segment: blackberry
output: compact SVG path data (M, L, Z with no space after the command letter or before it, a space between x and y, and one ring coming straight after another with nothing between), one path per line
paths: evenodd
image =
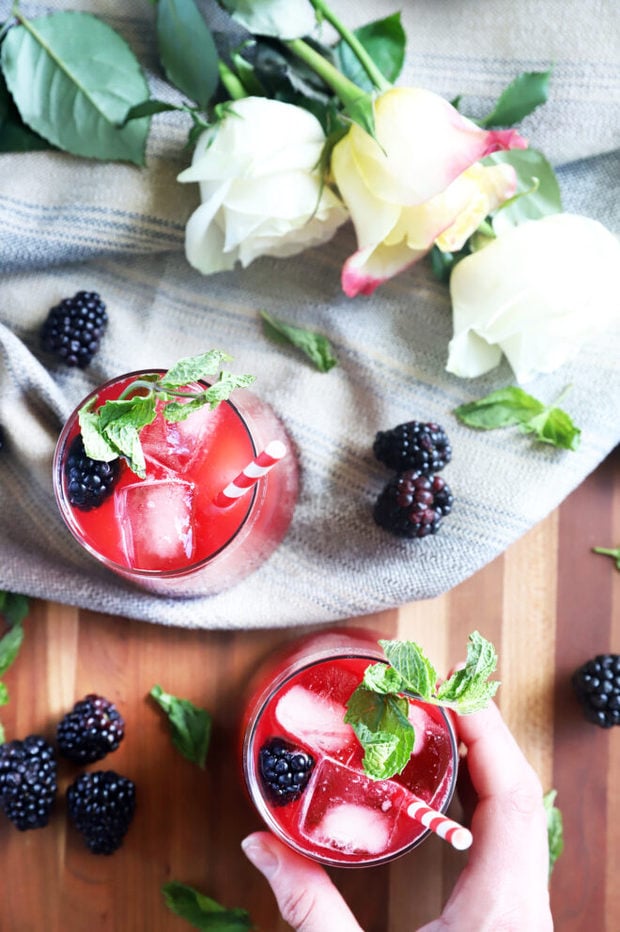
M276 805L284 805L299 798L307 784L315 762L313 757L306 752L296 748L291 744L280 738L273 737L260 747L259 754L259 772L262 784L270 801Z
M124 736L124 721L114 704L103 697L93 694L89 694L74 705L73 709L62 718L57 727L57 741L59 749L66 758L82 763L90 763L101 759L118 748Z
M95 854L111 854L120 847L131 823L135 809L135 784L129 779L109 770L88 772L80 774L67 789L67 798L69 817L77 829L83 836L89 850Z
M101 338L106 329L108 318L104 303L97 292L78 291L73 297L64 299L57 305L51 308L41 330L42 345L45 350L55 355L69 366L84 368L89 364L99 348Z
M389 481L379 496L375 504L373 514L376 524L398 536L409 538L421 538L437 532L444 517L452 511L453 498L450 488L441 476L425 476L420 471L410 470L398 474Z
M415 421L401 424L390 430L377 432L373 446L373 451L376 458L390 468L400 472L407 470L417 470L427 475L441 471L451 459L452 449L446 433L441 426L433 422L427 423Z
M57 788L56 774L57 770L54 752L50 744L41 735L31 735L22 740L14 740L0 746L0 803L10 821L21 831L45 827L48 823L51 809L55 799Z
M573 673L572 684L587 720L604 728L620 725L620 654L599 654L586 662Z
M65 465L65 471L69 501L75 507L81 510L87 511L97 507L113 492L120 476L120 459L107 462L92 459L86 455L81 434L77 434L71 444Z

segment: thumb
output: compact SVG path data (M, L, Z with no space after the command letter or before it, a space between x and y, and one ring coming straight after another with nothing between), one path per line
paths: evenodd
M257 832L242 840L242 849L250 861L266 878L276 898L281 915L297 932L362 932L361 928L324 869L319 865L301 856L286 846L269 832Z

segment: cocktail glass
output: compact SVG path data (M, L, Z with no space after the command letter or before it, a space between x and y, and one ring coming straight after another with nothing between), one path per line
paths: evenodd
M121 459L121 475L112 495L92 510L81 510L70 503L65 465L70 447L79 432L78 411L93 399L97 407L106 401L117 399L126 387L147 373L138 371L114 378L86 397L65 423L56 447L53 466L54 490L60 512L69 530L82 547L110 570L142 588L168 596L209 595L228 588L253 572L267 559L283 539L291 521L298 491L298 465L290 438L272 408L246 389L235 389L233 401L223 401L214 409L204 406L179 423L166 422L159 409L155 421L141 430L140 437L146 460L146 479L139 479ZM214 500L273 440L285 444L286 456L244 495L221 506ZM163 370L152 369L148 373L163 374ZM208 387L196 382L195 389Z
M242 768L249 795L268 828L297 852L327 865L357 867L382 864L415 848L430 832L406 812L411 803L420 799L436 811L445 813L455 789L458 761L456 741L450 719L442 708L410 697L410 717L416 736L412 756L402 773L387 780L373 780L364 773L362 765L363 751L350 725L343 723L346 701L360 683L367 665L386 660L373 637L363 630L349 629L323 633L305 640L270 664L248 702L243 721ZM261 752L268 753L274 740L282 742L292 755L299 751L302 763L311 759L309 777L301 790L280 798L265 781Z

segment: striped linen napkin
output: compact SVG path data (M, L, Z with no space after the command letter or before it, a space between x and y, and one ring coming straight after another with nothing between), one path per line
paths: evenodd
M476 572L553 509L595 468L620 440L620 326L588 343L575 361L525 387L543 401L552 401L569 382L574 387L563 403L583 432L580 449L572 453L533 443L513 429L479 434L459 424L450 412L457 405L514 382L507 363L475 380L462 380L444 371L452 321L448 292L423 263L382 286L371 298L346 299L340 290L340 267L355 246L351 226L342 227L331 243L289 259L260 259L247 269L203 277L188 266L183 249L185 222L197 203L198 189L174 180L191 158L185 146L187 127L176 115L164 114L154 119L145 169L78 159L58 152L0 155L0 420L7 440L0 454L0 588L127 617L184 627L241 628L333 621L441 594ZM58 516L51 485L51 458L62 421L89 390L108 377L142 367L162 367L213 346L232 353L235 370L257 374L256 392L278 410L299 449L302 485L294 521L284 544L260 570L230 591L208 598L172 600L145 594L109 574L78 548ZM551 100L522 123L521 131L557 168L566 210L594 217L616 232L619 228L620 7L597 3L597 15L577 0L474 0L444 3L419 0L403 5L402 17L409 39L407 62L399 84L424 86L450 99L463 92L485 113L505 85L521 71L554 67ZM436 536L413 542L398 540L373 525L371 506L388 476L371 452L375 432L412 419L439 421L448 431L455 454L443 473L455 496L455 509ZM82 289L101 293L111 320L101 351L85 372L52 366L39 347L39 328L50 306ZM123 34L149 73L152 96L175 101L178 97L157 72L149 0L39 3L23 2L28 17L59 8L96 12ZM265 340L257 312L263 310L328 335L341 363L327 374L318 373L293 352ZM352 26L393 13L393 0L333 1L333 8ZM1 0L0 22L9 17L11 2Z

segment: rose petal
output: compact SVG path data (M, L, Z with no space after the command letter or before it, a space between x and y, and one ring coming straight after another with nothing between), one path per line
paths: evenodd
M427 90L414 88L393 88L380 95L375 102L376 141L355 123L347 133L357 171L376 198L403 206L417 205L440 193L468 167L490 152L505 148L526 147L525 141L514 131L486 131L461 115L443 98ZM334 171L336 182L340 187L341 179L339 172Z

